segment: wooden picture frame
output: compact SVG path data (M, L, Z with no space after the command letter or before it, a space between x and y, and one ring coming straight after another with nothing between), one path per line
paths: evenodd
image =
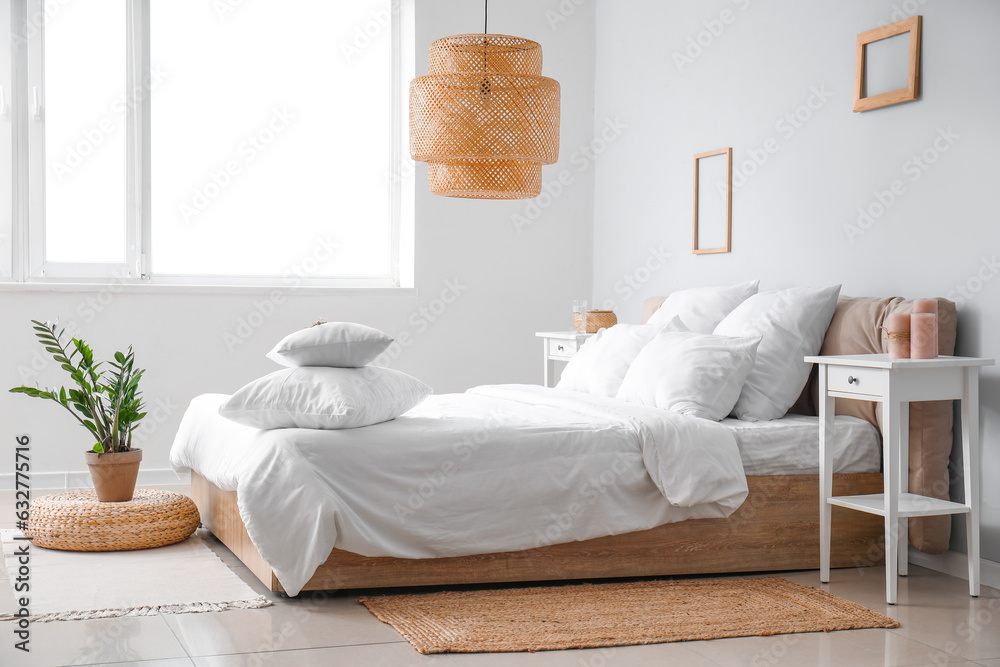
M694 212L693 235L693 254L700 254L731 253L732 209L732 147L721 149L698 154L694 158ZM726 154L727 158L726 178L725 231L725 246L716 248L699 248L699 204L700 176L699 161L702 159Z
M922 16L918 15L898 22L861 33L857 36L856 51L856 61L853 111L858 112L870 110L917 99L918 91ZM866 46L871 43L908 32L910 34L908 56L907 87L865 98L865 72Z

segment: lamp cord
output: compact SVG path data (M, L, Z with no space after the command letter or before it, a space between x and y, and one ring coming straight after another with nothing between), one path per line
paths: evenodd
M483 57L483 69L484 73L488 70L487 53L487 49L488 41L487 37L488 33L488 0L484 0L484 30L483 49L482 53ZM485 101L488 100L491 90L488 74L480 83L480 95Z

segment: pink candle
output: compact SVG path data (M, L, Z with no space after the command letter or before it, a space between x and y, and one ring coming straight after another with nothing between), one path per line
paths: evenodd
M938 355L938 328L937 315L933 313L912 313L911 318L911 354L913 359L935 359Z
M910 336L911 330L911 318L909 314L896 313L888 315L886 328L887 334L889 355L890 359L905 359L910 358L911 352Z
M938 313L938 303L937 299L919 299L914 301L913 306L913 313L931 313L937 315Z

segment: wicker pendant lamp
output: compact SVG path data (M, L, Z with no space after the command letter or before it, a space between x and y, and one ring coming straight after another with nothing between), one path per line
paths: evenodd
M542 166L558 160L560 89L558 81L542 76L542 49L537 42L517 37L487 33L456 35L436 40L430 47L428 75L415 78L410 85L410 148L412 159L427 162L431 192L442 196L489 199L523 199L538 196L542 183Z

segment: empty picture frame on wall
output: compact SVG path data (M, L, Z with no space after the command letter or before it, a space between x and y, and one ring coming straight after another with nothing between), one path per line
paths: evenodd
M694 160L694 209L693 254L701 254L726 253L731 252L732 208L732 147L696 154Z
M857 37L853 112L861 112L917 99L918 90L922 16L918 15L898 22L861 33ZM869 79L875 63L869 61L872 55L869 48L873 43L909 33L906 63L905 87L876 94L870 88ZM903 62L878 65L897 65L901 67Z

